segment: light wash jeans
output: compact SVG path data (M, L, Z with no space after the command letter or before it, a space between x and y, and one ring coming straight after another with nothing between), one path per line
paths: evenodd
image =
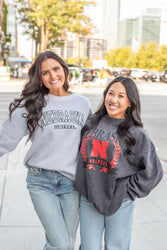
M130 246L131 234L133 221L134 201L127 199L124 200L121 206L117 212L111 216L105 216L99 213L94 206L94 205L89 202L85 197L81 196L80 207L80 225L81 241L81 245L80 250L102 250L102 243L103 231L104 233L104 239L105 245L104 250L129 250Z
M27 180L27 185L34 208L42 224L45 231L46 239L46 243L43 249L46 250L74 250L74 247L79 219L79 193L74 190L73 181L57 172L53 171L29 167L26 182Z

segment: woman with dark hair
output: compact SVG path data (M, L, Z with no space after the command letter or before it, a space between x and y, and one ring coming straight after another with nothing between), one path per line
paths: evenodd
M9 118L4 121L0 129L0 156L15 149L19 141L26 135L31 142L30 147L25 157L24 162L28 170L27 179L27 187L36 212L43 226L46 236L46 243L43 249L48 250L54 249L58 250L74 250L74 246L79 217L79 194L74 188L75 175L77 164L81 130L85 123L90 112L90 104L88 99L73 93L69 91L68 76L69 71L67 66L63 60L52 51L47 51L42 53L37 57L29 71L29 79L22 92L20 97L15 99L9 106L10 114Z
M92 117L89 118L87 123L82 130L82 141L80 151L75 183L76 189L81 193L80 210L80 214L81 250L101 250L103 233L105 230L104 239L105 244L104 249L109 250L129 250L133 220L134 203L135 199L148 195L153 188L159 183L163 175L163 170L154 145L144 130L140 115L140 101L138 91L136 85L133 80L127 77L117 77L109 83L104 91L104 98L102 104Z

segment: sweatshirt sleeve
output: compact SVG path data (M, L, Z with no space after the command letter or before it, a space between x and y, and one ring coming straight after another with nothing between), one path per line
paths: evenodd
M128 194L133 201L136 197L140 198L145 196L149 194L154 187L159 183L163 176L163 171L162 166L154 145L148 136L144 133L140 135L140 143L136 142L137 152L134 158L134 165L136 161L138 165L137 168L138 169L137 173L131 176L127 185L127 190Z
M26 118L25 118L21 115L24 113L26 113L24 108L17 108L12 114L12 116L10 120L9 116L2 124L0 128L0 156L4 155L6 153L13 151L16 147L19 142L24 136L28 134L28 131L26 122Z

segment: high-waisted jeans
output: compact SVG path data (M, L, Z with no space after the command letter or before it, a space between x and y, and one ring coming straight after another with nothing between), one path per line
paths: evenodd
M46 243L43 250L74 250L74 246L79 219L79 194L74 188L73 181L61 174L55 171L53 171L29 167L26 182L27 180L27 187L35 210L42 224L45 231L46 239Z
M104 245L105 243L104 250L130 250L130 243L132 227L133 220L134 202L128 199L123 200L122 204L118 211L114 214L110 216L105 216L101 214L96 210L95 206L88 201L85 197L81 196L80 209L80 225L81 241L81 245L80 250L102 250L102 243L103 231L104 233Z

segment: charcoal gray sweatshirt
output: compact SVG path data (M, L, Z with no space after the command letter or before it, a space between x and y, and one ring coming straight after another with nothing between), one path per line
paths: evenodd
M43 108L42 117L39 122L42 128L38 127L35 131L34 135L31 140L31 145L25 157L24 162L25 166L40 168L51 170L55 170L74 180L77 165L79 144L80 144L80 133L82 128L85 123L90 112L90 103L87 98L76 94L60 97L49 94L46 97L47 105ZM4 121L0 129L0 156L15 149L21 139L28 134L26 119L22 115L28 111L24 108L17 108L12 114L12 119L9 118Z
M137 196L139 198L148 195L153 188L159 183L163 175L163 172L160 160L156 152L156 150L152 142L149 137L141 127L134 126L130 128L130 131L137 141L133 147L132 145L132 152L128 155L126 152L126 147L117 133L118 126L122 121L122 119L109 118L106 114L100 121L96 128L86 132L83 137L79 157L78 167L77 168L75 185L76 189L92 203L93 203L99 212L104 215L112 215L118 210L124 198L128 198L134 201Z

